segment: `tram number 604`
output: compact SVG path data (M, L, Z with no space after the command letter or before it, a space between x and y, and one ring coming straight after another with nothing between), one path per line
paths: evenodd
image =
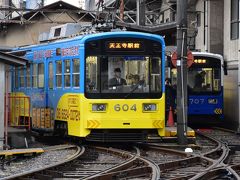
M134 104L131 106L130 106L127 104L119 105L121 104L117 104L114 106L114 110L117 111L129 111L129 110L133 111L137 111L136 104Z

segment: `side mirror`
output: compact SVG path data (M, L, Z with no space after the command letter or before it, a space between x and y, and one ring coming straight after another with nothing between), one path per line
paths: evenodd
M224 72L224 75L228 75L227 66L227 62L228 61L224 60L223 68Z

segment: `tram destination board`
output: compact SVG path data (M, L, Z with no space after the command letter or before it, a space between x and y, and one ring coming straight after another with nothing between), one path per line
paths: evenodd
M106 51L116 51L120 52L122 51L126 52L124 51L143 51L145 50L143 41L106 41L105 43Z

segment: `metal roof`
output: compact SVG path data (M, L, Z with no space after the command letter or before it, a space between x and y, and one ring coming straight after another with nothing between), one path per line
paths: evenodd
M130 28L134 29L148 32L152 33L156 32L161 31L172 29L176 29L176 22L172 22L160 24L161 25L151 26L142 26L134 24L130 24L121 22L116 22L117 25L120 26L128 28Z
M13 55L5 53L0 51L0 63L2 63L10 65L17 66L26 65L28 61L28 60L21 57L20 57Z

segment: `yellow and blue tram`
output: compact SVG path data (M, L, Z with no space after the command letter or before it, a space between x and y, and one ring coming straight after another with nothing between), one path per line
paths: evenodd
M144 140L148 134L156 134L163 137L165 133L165 94L164 79L165 57L165 46L163 38L157 35L135 32L105 32L107 33L90 34L38 45L33 45L14 49L15 52L25 52L25 58L30 61L26 67L13 69L12 82L12 96L23 97L29 97L30 103L20 103L13 103L13 109L22 109L29 108L30 112L31 125L32 131L49 132L83 138L88 140L111 141L130 140L128 141ZM28 114L21 112L11 116L11 121L15 121L22 118Z

